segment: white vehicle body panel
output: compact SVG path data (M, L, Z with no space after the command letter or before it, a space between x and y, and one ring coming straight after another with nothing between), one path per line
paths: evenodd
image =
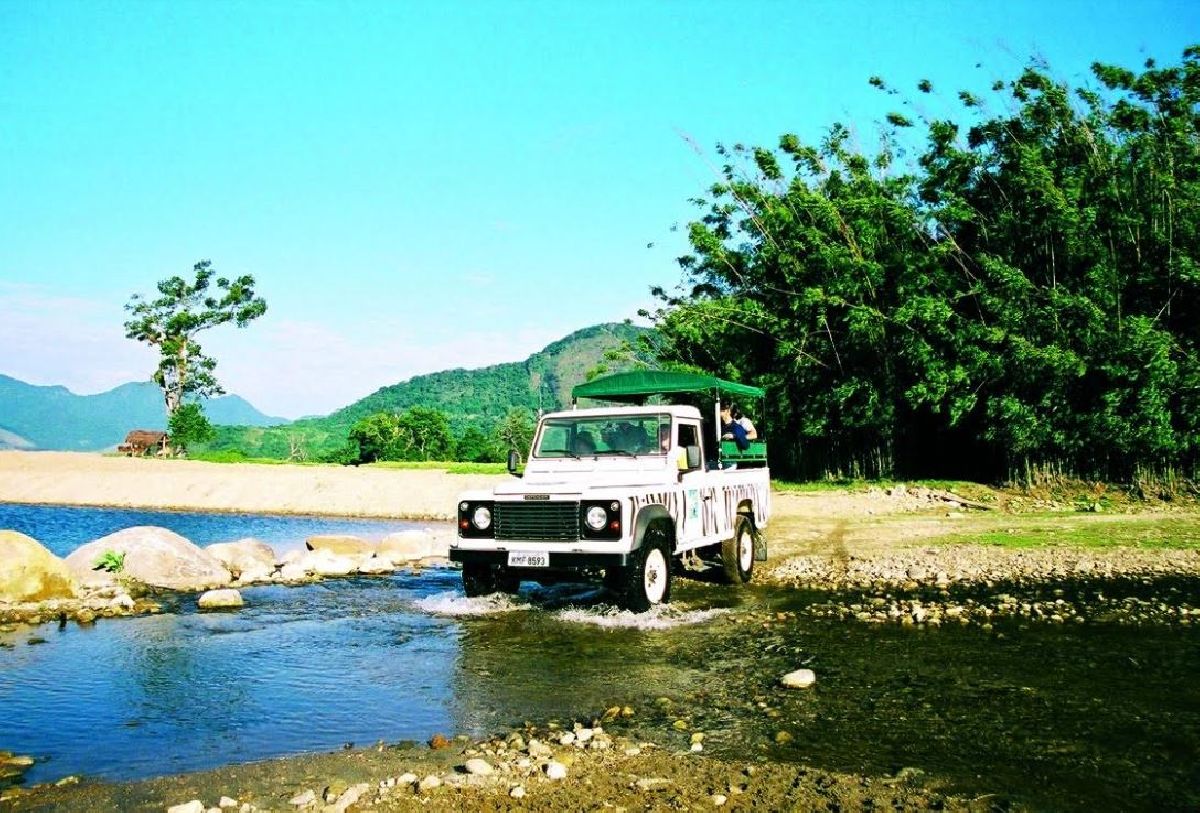
M619 506L620 535L604 539L590 538L581 524L576 538L547 539L514 537L505 529L493 528L496 537L478 538L464 531L461 518L459 536L451 547L452 559L456 552L513 551L584 555L629 554L640 546L642 533L650 521L669 521L673 529L673 554L717 544L732 537L738 513L752 517L757 532L766 528L770 518L770 475L766 466L706 470L703 452L716 444L703 436L701 416L694 407L652 406L578 410L548 414L541 419L524 477L515 477L489 491L471 491L460 495L460 506L483 504L494 506L498 526L509 511L532 517L544 506L546 511L560 510L565 518L568 505L598 503ZM565 456L539 456L538 449L548 425L581 420L646 420L654 417L670 426L669 447L638 454L620 453L576 454L560 449ZM677 444L681 436L694 436L698 442L701 465L680 472L680 458L687 459L687 452ZM560 555L559 564L572 561Z

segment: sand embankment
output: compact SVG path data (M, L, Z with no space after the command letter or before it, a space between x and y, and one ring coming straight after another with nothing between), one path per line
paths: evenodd
M454 513L458 493L471 488L486 488L509 475L459 475L437 470L406 470L360 467L204 463L197 461L110 457L87 453L1 451L0 456L0 502L283 514L314 514L421 519L451 519Z

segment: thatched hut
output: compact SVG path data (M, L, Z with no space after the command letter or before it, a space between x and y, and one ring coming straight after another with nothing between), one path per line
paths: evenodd
M126 437L125 442L117 447L117 451L132 456L140 456L148 454L162 455L167 453L169 446L169 438L166 432L151 430L136 429L129 432Z

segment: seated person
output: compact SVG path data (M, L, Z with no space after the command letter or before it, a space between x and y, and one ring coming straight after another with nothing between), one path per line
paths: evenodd
M585 430L582 430L577 433L574 444L574 453L580 456L593 455L596 453L596 443L591 433Z
M721 440L734 440L739 451L745 451L749 446L749 441L744 427L733 419L730 405L722 405L720 413L721 423Z
M731 414L734 423L741 425L745 432L747 440L756 440L758 437L756 428L751 420L742 413L738 406L735 404L731 406Z

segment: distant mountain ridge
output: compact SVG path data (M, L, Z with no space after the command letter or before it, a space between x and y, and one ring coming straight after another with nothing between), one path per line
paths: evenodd
M120 444L130 429L166 429L166 421L161 391L153 382L128 383L96 395L77 395L65 387L33 385L0 373L0 448L32 448L48 450L97 451ZM202 401L206 413L213 424L229 424L267 426L288 423L285 419L265 415L240 396L227 395Z
M550 411L569 405L571 388L586 380L588 372L614 364L608 358L609 353L631 346L650 329L623 323L605 323L582 329L552 343L522 361L503 363L470 370L460 368L423 375L380 389L358 401L321 418L298 420L286 427L264 428L221 428L213 450L237 450L249 456L287 458L299 448L311 458L345 444L349 430L356 421L376 413L400 413L414 406L432 407L446 414L456 437L470 425L486 433L514 407Z

